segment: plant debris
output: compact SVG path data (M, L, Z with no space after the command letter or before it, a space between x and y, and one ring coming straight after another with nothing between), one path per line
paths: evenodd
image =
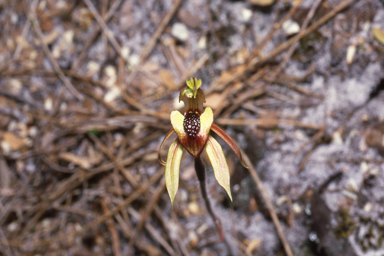
M0 255L314 255L384 255L383 234L384 149L383 136L384 110L384 41L383 36L384 4L381 0L187 1L176 0L152 1L109 0L105 1L18 0L0 2ZM173 210L165 188L164 169L157 161L157 152L166 132L172 128L169 119L172 110L183 108L178 104L179 91L192 76L204 80L204 92L216 123L243 148L251 170L243 169L229 147L222 145L231 178L232 203L217 183L211 166L207 170L207 190L216 214L222 221L226 244L217 235L215 223L208 217L193 169L193 159L186 154L181 163L180 183ZM343 173L336 182L326 182L339 173ZM208 157L205 153L200 156L208 163Z

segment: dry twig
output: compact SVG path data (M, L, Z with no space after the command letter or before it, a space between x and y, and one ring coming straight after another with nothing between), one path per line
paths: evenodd
M77 89L73 86L69 79L65 76L63 72L55 59L49 49L43 38L44 37L37 18L36 15L36 6L34 7L32 7L32 11L30 12L29 17L38 36L42 46L43 50L49 59L55 71L61 80L67 88L77 99L81 101L84 100L84 96L79 93ZM37 0L36 4L37 6L38 1L39 0Z
M321 26L339 12L345 8L350 4L351 4L353 0L345 0L337 6L331 11L325 15L305 30L301 31L295 36L283 43L278 46L271 52L265 56L258 56L250 58L247 62L248 63L246 68L237 70L233 75L224 82L217 80L214 81L209 91L210 92L217 90L221 90L225 87L234 82L242 78L246 72L253 70L258 67L275 57L283 51L290 47L293 44L310 33L314 31Z
M144 62L146 60L156 44L157 41L161 35L171 19L175 14L179 7L181 3L181 0L175 0L174 4L172 8L164 18L161 22L152 36L149 42L143 50L140 56L140 59L138 64L134 67L126 81L127 85L130 85L134 79L139 69Z
M117 231L112 218L109 218L105 220L107 227L111 236L112 242L112 246L114 255L119 256L121 256L121 247ZM102 198L101 201L101 205L103 209L104 214L109 214L109 209L106 202L104 198Z
M269 212L276 229L279 237L282 243L286 253L289 256L293 256L293 254L289 244L288 243L285 236L272 203L268 196L260 179L255 169L254 168L252 163L246 154L243 151L243 158L248 167L249 167L249 171L259 190L262 197L266 204L267 208Z
M73 70L73 71L78 69L81 63L85 57L90 47L94 42L99 34L101 30L101 27L97 27L93 33L85 44L82 51L81 51L80 55L74 62L71 70ZM116 0L113 4L110 9L107 13L103 18L104 23L107 23L113 16L113 15L117 9L120 5L122 1L123 0Z
M307 128L317 130L324 130L324 126L315 125L311 124L307 124L297 121L293 120L279 119L230 119L220 118L216 120L216 122L221 125L254 125L266 128L272 128L274 127L283 125L300 127L303 128Z
M120 56L120 57L124 59L123 55L122 54L120 45L118 43L115 38L113 33L109 30L103 18L101 18L101 17L96 9L90 0L84 0L90 11L91 11L99 25L102 29L103 33L108 39L109 40L116 51Z
M281 72L284 68L286 64L287 64L293 53L299 44L298 42L299 38L290 46L290 47L283 60L280 64L278 68L275 70L273 75L271 76L274 77ZM316 0L316 1L312 6L307 16L302 25L301 30L305 30L307 27L310 21L313 17L318 7L323 0Z
M134 233L135 234L131 239L129 243L129 248L130 246L131 248L138 238L138 235L143 227L148 218L151 214L157 204L157 203L165 189L165 178L163 178L157 188L154 194L151 198L146 207L145 211L141 214L139 223L137 224L136 229Z

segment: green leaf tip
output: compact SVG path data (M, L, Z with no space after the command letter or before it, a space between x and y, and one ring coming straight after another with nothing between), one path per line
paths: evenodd
M200 88L202 84L202 80L201 79L197 79L194 77L190 78L190 79L186 81L186 83L189 89L190 88L193 92L194 98L196 98L197 92L199 88Z

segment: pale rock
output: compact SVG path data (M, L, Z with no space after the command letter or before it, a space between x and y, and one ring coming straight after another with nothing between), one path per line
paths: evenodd
M285 196L282 196L278 198L276 203L277 205L281 205L286 202L287 202L288 198L288 197L284 195Z
M60 106L60 110L61 112L65 112L66 111L68 107L67 103L63 102Z
M105 75L109 77L116 77L117 73L115 67L111 65L108 65L104 70Z
M198 205L195 201L192 202L188 204L188 209L191 213L196 215L197 214L198 214L200 209Z
M15 131L13 130L17 129L17 122L13 120L8 124L7 130L8 128L8 131Z
M56 4L56 8L59 9L67 9L68 7L68 6L67 2L62 0L63 1L57 1Z
M186 190L182 189L180 189L180 190L179 194L180 192L179 198L181 202L187 202L188 198L188 192Z
M130 52L130 48L129 48L125 46L124 45L121 49L121 54L123 58L127 60L129 56Z
M50 227L51 226L51 222L50 219L46 218L43 220L42 220L41 224L44 229L46 229Z
M38 52L35 50L34 50L30 52L28 57L29 57L30 60L36 60L36 59L38 56Z
M137 66L139 63L140 59L139 55L135 54L134 54L130 56L128 60L129 64L133 67Z
M18 23L19 19L18 15L17 14L13 12L12 14L11 12L11 23L15 25Z
M121 96L121 90L118 86L114 86L105 94L104 99L105 102L109 103L115 100L120 96Z
M20 80L13 78L14 79L10 79L9 82L10 87L11 91L10 92L15 95L19 94L19 93L22 88L22 82Z
M360 169L363 174L367 173L369 169L368 165L366 161L362 161L364 162L361 162L360 167Z
M343 144L343 140L339 131L337 131L333 133L332 136L332 144L338 145L342 145Z
M300 214L302 210L299 204L298 203L294 203L293 206L293 212L296 214Z
M106 86L110 88L110 87L114 87L117 80L117 72L114 66L110 65L109 65L104 69L104 73L107 77L107 81L105 83Z
M11 222L7 227L7 229L9 232L13 232L19 230L19 224L15 221Z
M369 170L369 174L375 176L377 176L380 172L378 167L376 166L374 167Z
M64 42L68 45L72 44L73 42L74 35L74 31L72 30L68 30L64 32L63 36Z
M39 1L38 8L40 10L44 10L46 7L47 6L47 2L44 0L43 1Z
M355 193L359 191L358 185L355 179L351 178L350 178L347 183L346 188L348 191L353 192Z
M116 133L113 135L114 139L113 145L115 148L120 146L124 139L124 135L121 133Z
M56 59L58 59L60 57L61 51L60 53L60 48L57 46L59 45L55 45L55 46L52 51L52 56Z
M253 12L252 14L252 10L245 8L243 8L241 12L242 16L242 20L245 22L249 21L252 16Z
M15 43L13 39L11 38L7 38L6 41L7 48L10 50L14 50L15 46Z
M137 122L134 127L133 129L133 133L136 135L139 135L141 133L145 126L143 122Z
M173 36L181 41L186 41L188 38L188 30L185 24L181 23L176 23L172 26L171 33Z
M208 225L204 223L205 224L203 224L199 227L198 227L196 231L197 233L197 234L201 235L208 229Z
M100 66L97 62L93 61L89 61L91 62L88 62L87 67L88 70L87 75L90 75L91 76L96 73L100 71Z
M366 212L370 212L372 208L372 203L369 202L365 204L364 207L364 211Z
M30 127L28 132L30 137L33 138L35 138L37 136L38 132L38 128L35 126L31 126L33 127Z
M52 98L49 97L45 99L44 102L44 106L45 110L50 111L52 110L53 106L53 102Z
M11 151L12 150L10 145L9 143L5 141L1 141L0 146L2 150L4 155L8 155Z
M347 190L343 190L342 193L344 196L353 200L357 200L357 196L356 194L352 192Z
M199 39L198 44L198 48L201 49L205 49L207 46L207 37L205 36L203 36Z
M285 34L288 36L296 34L300 31L300 27L299 24L291 19L288 19L283 23L282 28Z
M300 130L296 130L295 133L295 138L300 141L305 141L307 138L306 134L302 131Z
M192 230L191 229L188 233L188 239L190 243L191 246L193 247L197 246L197 245L199 241L197 234Z
M352 44L348 46L346 56L346 61L348 65L352 64L352 62L356 52L356 45L357 44L353 43Z

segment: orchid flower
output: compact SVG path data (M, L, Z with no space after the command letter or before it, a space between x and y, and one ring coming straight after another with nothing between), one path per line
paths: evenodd
M232 139L222 130L213 123L213 113L211 108L207 107L204 110L205 97L203 92L200 88L202 83L201 79L192 78L186 82L187 86L180 91L179 101L184 101L185 107L182 112L176 111L172 111L170 116L171 122L173 128L167 133L160 147L158 155L160 163L165 166L165 177L167 190L171 200L172 206L178 189L179 181L179 174L180 164L184 147L195 159L199 158L204 146L213 167L215 177L218 182L226 191L232 202L232 197L230 187L230 175L228 166L222 149L219 143L209 134L211 130L223 139L232 149L236 154L244 167L248 168L243 161L240 149ZM160 152L167 139L171 136L174 131L178 137L171 145L168 152L167 162L163 161L160 156Z

